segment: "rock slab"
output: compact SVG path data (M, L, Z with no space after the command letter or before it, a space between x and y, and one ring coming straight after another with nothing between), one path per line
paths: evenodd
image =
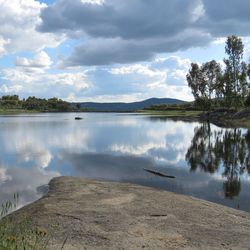
M155 189L131 184L96 181L72 177L58 177L49 182L50 190L47 196L17 211L11 215L17 221L26 216L30 216L34 226L48 229L51 236L47 249L61 249L62 244L64 249L191 249L250 249L250 214L198 199Z

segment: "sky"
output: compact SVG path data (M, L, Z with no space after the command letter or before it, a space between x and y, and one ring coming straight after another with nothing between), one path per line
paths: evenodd
M249 62L250 54L250 18L249 14L250 4L249 0L142 0L39 0L0 0L0 96L16 94L23 98L30 96L45 98L57 97L67 101L128 102L143 100L152 97L167 98L176 98L184 100L193 100L192 95L186 81L186 75L192 62L202 63L214 59L222 63L226 56L224 51L226 37L233 34L242 37L245 45L244 59Z

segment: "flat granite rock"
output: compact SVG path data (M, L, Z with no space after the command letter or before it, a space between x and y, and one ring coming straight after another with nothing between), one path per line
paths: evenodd
M47 196L11 214L17 222L27 216L31 216L33 225L41 228L45 228L49 231L50 239L46 249L61 249L63 244L63 249L187 249L250 249L250 214L198 199L155 189L131 184L87 180L82 178L66 177L54 178L50 183L50 190Z

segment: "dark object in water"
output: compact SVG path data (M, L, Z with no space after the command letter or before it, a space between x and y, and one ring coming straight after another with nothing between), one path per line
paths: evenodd
M75 120L82 120L84 118L80 117L75 117Z
M145 171L153 174L159 176L167 178L175 178L175 176L170 176L160 172L148 169L144 168L142 169L145 170Z

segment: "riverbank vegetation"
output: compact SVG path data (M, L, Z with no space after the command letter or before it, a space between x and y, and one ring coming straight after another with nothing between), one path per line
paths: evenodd
M26 250L43 249L47 249L51 236L46 229L40 227L36 227L32 222L32 216L28 215L23 216L22 218L17 221L14 216L8 216L17 209L19 200L19 193L14 193L13 197L5 202L4 201L0 207L0 250ZM60 249L63 249L65 242L63 242ZM53 229L55 230L56 226L54 224ZM51 232L53 230L50 228Z
M29 97L26 99L20 99L18 95L9 95L5 96L0 97L0 114L5 115L21 113L43 112L68 112L75 111L73 112L82 111L86 111L81 109L79 105L71 105L70 103L57 98L44 99L33 97L35 96Z
M43 99L38 98L34 97L29 97L26 99L22 99L22 100L16 95L11 95L13 96L7 95L9 96L2 96L0 99L0 110L3 112L34 111L69 111L70 107L69 103L57 98Z
M191 90L194 98L194 102L187 103L179 105L159 105L150 107L150 110L195 110L210 111L220 109L233 109L237 111L241 109L250 107L250 86L248 82L250 78L250 63L248 64L243 60L244 50L244 46L241 38L234 36L229 36L226 41L225 50L227 57L223 60L224 64L223 65L213 60L202 64L196 63L191 63L191 67L186 76L187 83Z
M188 84L192 91L195 100L194 104L199 107L205 110L210 110L215 108L222 107L238 109L246 106L250 106L250 100L248 79L250 76L250 64L248 64L243 60L244 50L244 46L241 38L235 36L231 36L226 39L225 51L227 56L224 60L224 64L222 65L214 60L202 64L192 63L189 71L186 77Z

